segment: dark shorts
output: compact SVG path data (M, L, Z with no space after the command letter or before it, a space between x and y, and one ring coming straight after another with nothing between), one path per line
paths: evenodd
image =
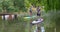
M32 11L29 12L32 13Z
M37 16L40 16L42 14L38 13L37 12Z

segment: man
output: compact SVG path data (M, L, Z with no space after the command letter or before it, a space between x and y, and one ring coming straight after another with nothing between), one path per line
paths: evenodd
M40 16L41 14L40 10L41 10L39 6L37 8L37 16Z

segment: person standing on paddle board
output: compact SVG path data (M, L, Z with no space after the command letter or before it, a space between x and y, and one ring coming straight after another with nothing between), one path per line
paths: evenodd
M34 6L31 6L29 11L30 13L31 16L32 14L32 7Z
M40 16L41 14L41 9L38 5L37 10L37 16Z

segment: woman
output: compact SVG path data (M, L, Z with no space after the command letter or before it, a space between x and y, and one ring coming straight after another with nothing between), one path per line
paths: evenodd
M31 6L29 11L30 13L31 16L32 14L32 7L34 6Z

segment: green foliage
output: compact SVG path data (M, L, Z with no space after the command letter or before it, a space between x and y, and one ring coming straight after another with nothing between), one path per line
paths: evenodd
M31 4L31 2L30 4L28 0L23 1L25 2L24 5L25 3L25 7L29 8Z
M46 15L42 17L44 17L44 23L45 27L55 27L56 25L56 12L54 11L51 12L50 10L47 14L46 12Z
M4 10L5 11L6 10L7 12L19 12L19 11L23 11L24 12L25 11L26 12L27 11L27 8L25 8L26 5L30 5L24 2L25 0L3 0L3 1L0 1L0 8L2 8L2 9L0 9L0 10ZM26 5L25 4L26 4Z
M53 10L60 10L59 6L60 8L60 5L59 1L60 1L60 0L45 0L41 0L40 4L43 6L45 6L45 8L46 12L50 10L50 11Z
M7 11L8 9L8 12L18 12L19 10L19 8L17 7L10 6L12 7L8 7Z
M10 13L12 9L13 12L17 12L21 11L26 12L27 10L31 5L32 3L34 7L35 6L45 6L45 10L47 11L48 10L52 10L56 9L59 10L60 8L60 3L59 2L60 0L0 0L0 9L1 7L0 11L3 10L7 10L8 12L8 9ZM12 8L13 7L15 8Z
M0 6L0 12L2 12L2 8Z
M41 0L28 0L29 2L30 3L34 6L40 6L41 2Z

